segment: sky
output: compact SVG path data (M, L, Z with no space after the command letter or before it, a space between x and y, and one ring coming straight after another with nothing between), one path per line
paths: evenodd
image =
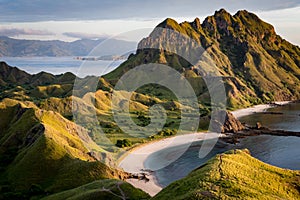
M57 39L67 41L72 41L83 38L90 38L92 39L114 37L127 40L139 40L144 37L159 23L168 17L173 18L179 22L186 21L193 21L195 17L199 17L202 22L206 16L213 15L215 11L224 8L234 15L239 10L244 9L255 13L262 19L274 25L277 32L286 39L295 44L300 45L300 0L246 0L242 1L238 0L212 0L208 1L198 0L125 0L110 0L105 1L101 0L15 0L0 0L0 35L23 39L31 39L50 40ZM128 36L127 32L133 32L137 30L145 29L139 33L141 34Z

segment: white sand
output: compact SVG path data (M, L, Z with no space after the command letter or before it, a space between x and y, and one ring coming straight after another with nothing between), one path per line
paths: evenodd
M124 170L124 171L132 173L143 173L145 169L144 163L150 154L166 148L177 146L184 144L191 143L195 141L199 141L210 138L216 137L216 134L208 133L192 133L194 134L181 135L169 138L164 139L146 144L141 146L134 149L130 152L122 159L118 166ZM125 180L134 186L134 187L139 188L153 196L163 189L156 181L155 175L150 173L147 177L150 180L147 182L144 180L131 179ZM259 105L249 108L237 110L232 112L237 118L259 112L262 112L273 106L271 105L266 104L262 105ZM282 105L290 102L274 102L277 104L281 104ZM151 169L147 168L147 170L154 170L156 169Z
M250 115L256 113L263 112L272 107L274 106L267 104L261 104L263 105L258 105L248 108L236 110L231 112L236 118L240 118L244 116Z
M177 146L207 139L218 136L218 134L208 133L194 133L192 134L180 135L175 137L167 138L147 144L137 148L132 151L119 163L119 167L123 169L124 171L132 173L143 173L146 168L144 165L145 160L147 159L149 155L160 150L171 147ZM162 188L157 182L154 174L151 173L146 177L150 179L147 183L145 180L130 179L126 180L129 184L130 183L137 188L139 188L153 196L159 192ZM155 170L157 169L152 169L147 168L147 170Z
M274 107L274 105L266 104L260 104L262 105L257 105L249 108L241 109L234 111L230 112L237 118L240 118L244 116L250 115L255 113L264 112L268 109ZM278 102L274 102L275 104L280 105L284 105L292 102L290 101L282 101Z

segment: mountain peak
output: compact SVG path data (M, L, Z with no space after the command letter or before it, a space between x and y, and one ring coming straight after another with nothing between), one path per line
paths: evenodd
M270 24L265 22L258 17L258 16L253 13L249 12L246 10L241 10L237 12L233 17L240 20L244 26L245 26L252 30L252 32L256 32L260 33L264 35L266 34L271 35L276 35L274 27Z
M121 69L116 70L107 75L109 80L113 84L117 77L121 77L123 73L127 71L137 64L154 63L158 63L167 64L185 75L189 77L200 76L204 76L182 60L176 54L189 52L187 50L194 48L188 41L180 40L180 35L185 35L192 39L202 46L215 63L220 73L225 77L234 77L234 79L229 78L225 83L231 86L229 97L228 105L233 108L239 107L252 104L252 97L256 98L259 102L264 102L276 100L299 99L300 95L300 86L293 85L299 82L299 48L282 39L275 31L273 26L265 22L254 14L245 10L241 10L234 15L229 14L225 9L221 9L211 16L208 16L202 23L200 29L196 29L200 26L200 21L197 17L193 22L183 22L179 24L174 20L169 18L163 21L158 27L171 29L181 34L172 33L167 31L155 30L147 37L142 40L139 44L137 54L133 56L125 63L120 66ZM290 84L291 90L282 90L284 83ZM271 95L268 91L275 91ZM154 50L149 50L150 46ZM167 48L168 53L164 52Z
M233 16L228 12L224 9L220 9L219 11L216 11L213 17L216 19L218 24L226 23L228 25L233 23L231 22L235 21L233 20Z
M257 15L246 10L240 10L233 16L236 17L240 17L238 18L244 17L253 19L257 20L262 21Z
M157 26L157 27L166 28L177 30L180 25L179 26L178 22L171 18L166 18L165 20L158 25Z
M215 17L217 15L221 15L219 14L223 15L225 14L228 15L226 14L232 15L230 13L223 8L219 9L221 10L215 11L215 15L214 13Z
M197 16L195 19L191 24L194 29L199 30L201 27L201 23L199 18Z
M244 15L253 14L251 13L246 10L239 10L235 15L235 16L238 15L236 16Z

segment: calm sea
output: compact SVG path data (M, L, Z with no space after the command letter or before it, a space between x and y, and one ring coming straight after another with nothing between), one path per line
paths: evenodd
M279 167L297 170L300 170L300 137L290 137L278 136L262 135L258 136L248 137L241 140L240 144L236 145L237 146L222 143L218 143L206 158L200 159L198 156L202 142L195 142L190 147L180 158L165 168L156 171L158 181L162 186L166 186L179 179L184 177L193 170L204 164L208 160L217 154L235 148L243 149L248 148L253 156L265 162ZM289 130L294 131L300 131L300 104L291 104L281 107L273 108L269 111L284 113L281 115L273 115L259 114L243 117L240 121L254 125L258 120L265 126L272 128ZM145 162L146 168L151 166L151 162L159 162L159 160L168 159L168 157L176 152L177 147L174 147L166 149L153 153Z
M84 61L76 59L76 57L1 57L0 60L5 61L8 65L17 67L31 74L35 74L43 71L48 72L54 74L59 74L67 72L71 72L78 75L78 76L83 77L89 75L95 75L100 76L107 73L111 71L120 65L125 60L111 61L105 61L101 60L97 61Z

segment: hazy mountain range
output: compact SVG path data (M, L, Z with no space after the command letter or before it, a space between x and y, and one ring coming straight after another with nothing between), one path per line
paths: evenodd
M96 40L86 39L77 40L73 42L67 42L56 40L51 41L29 40L14 39L4 36L0 36L0 56L18 57L27 56L52 56L56 57L61 56L87 56L96 46L105 41L105 39L100 39ZM124 50L136 48L136 42L132 42L121 40L113 39L109 39L109 41L104 43L99 54L95 56L112 55L117 55L120 53L124 53ZM117 47L121 47L121 49L115 48Z

